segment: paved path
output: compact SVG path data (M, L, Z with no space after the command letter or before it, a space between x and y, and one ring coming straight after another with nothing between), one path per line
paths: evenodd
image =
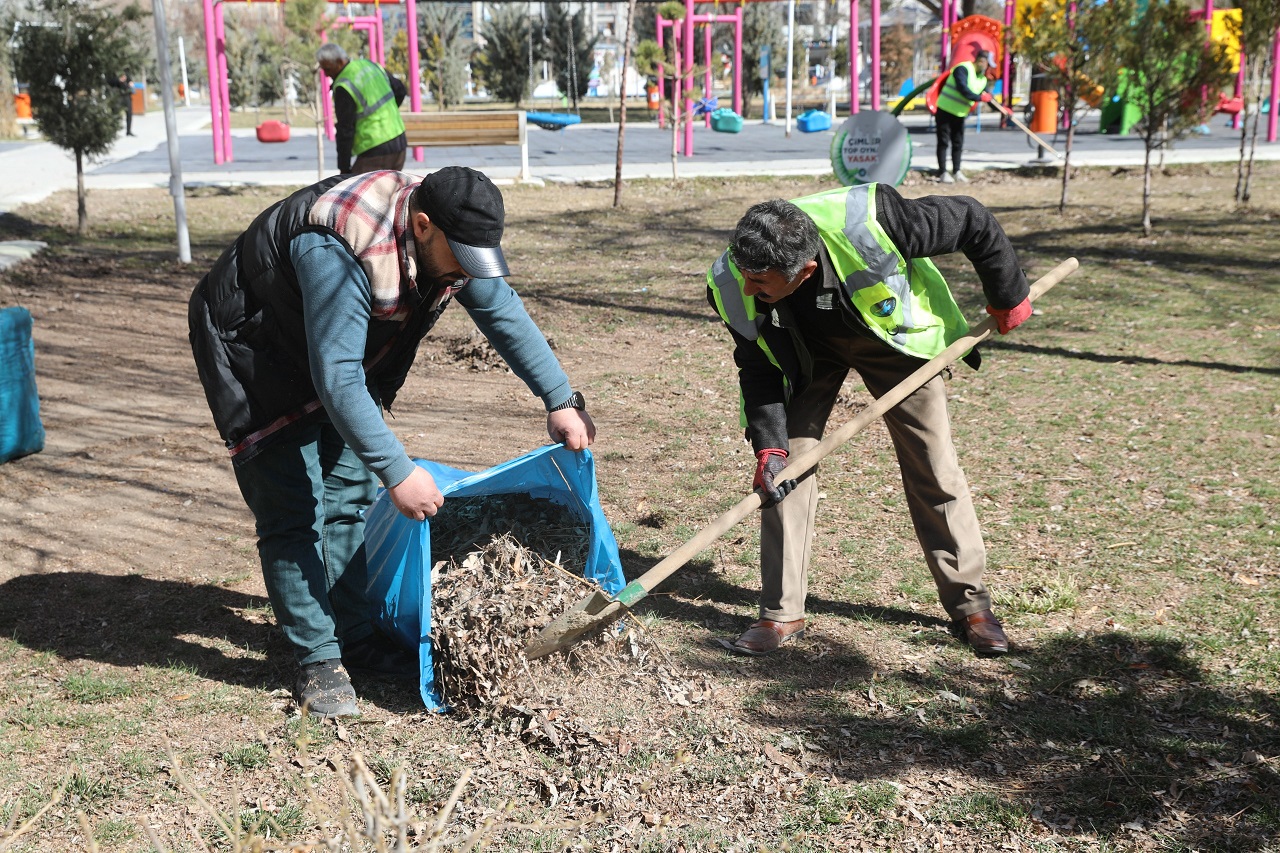
M177 122L184 184L188 185L303 185L318 179L315 130L295 127L289 143L259 144L252 129L233 131L233 162L214 165L207 108L179 108ZM795 129L788 139L780 122L765 124L749 121L740 134L717 134L699 125L695 129L695 157L678 159L680 177L767 174L829 174L832 131L804 134ZM530 166L535 178L559 182L611 180L615 171L616 125L577 125L558 132L529 128ZM170 186L164 116L157 110L134 118L135 137L122 137L105 159L86 167L85 184L91 189ZM53 191L75 187L75 170L72 156L45 142L0 143L0 172L6 176L0 191L0 213L45 197ZM1033 160L1037 152L1020 130L998 130L997 115L987 112L979 129L971 124L966 137L966 169L1017 167ZM627 125L624 178L666 178L671 176L671 134L661 129L645 117ZM502 181L516 177L520 157L514 145L426 149L426 162L408 161L406 170L421 174L443 163L475 166ZM1073 163L1084 165L1141 165L1143 157L1142 141L1135 137L1106 136L1096 132L1096 116L1086 116L1076 137ZM1210 135L1183 139L1165 154L1165 162L1236 161L1240 135L1215 116ZM913 168L932 169L936 166L934 138L925 115L906 114L903 119L913 139ZM1258 159L1280 160L1280 143L1259 143ZM334 144L325 140L326 175L334 173Z

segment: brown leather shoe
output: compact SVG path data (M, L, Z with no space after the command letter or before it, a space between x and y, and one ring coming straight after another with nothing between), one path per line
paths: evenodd
M993 614L991 610L987 609L969 615L953 622L953 630L956 635L969 644L975 653L980 656L997 656L1007 653L1009 649L1008 639L1000 623Z
M801 619L788 622L781 622L762 619L752 624L748 630L741 635L733 642L721 641L725 648L737 654L756 656L763 656L775 652L784 642L804 636L805 620Z

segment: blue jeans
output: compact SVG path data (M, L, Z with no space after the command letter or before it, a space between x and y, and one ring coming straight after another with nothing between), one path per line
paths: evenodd
M364 512L372 503L378 482L329 422L309 426L298 434L271 444L234 471L243 496L255 517L258 546L265 584L276 618L300 665L340 657L342 647L372 635L371 610L366 593L367 569L364 542Z

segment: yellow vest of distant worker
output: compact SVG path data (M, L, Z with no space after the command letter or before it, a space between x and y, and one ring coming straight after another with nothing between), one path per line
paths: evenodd
M955 82L955 70L962 67L967 69L970 89L978 94L985 90L987 82L986 76L978 73L974 62L963 62L953 66L938 94L937 103L937 108L955 116L963 117L968 115L974 102L963 95Z
M380 66L366 59L354 59L347 64L335 79L334 88L345 90L353 99L357 108L355 133L351 152L356 156L376 146L396 138L406 131L386 73Z
M969 327L939 270L929 258L905 259L877 221L875 201L876 183L832 190L792 200L816 225L838 279L840 290L869 328L880 340L904 354L930 360L967 332ZM758 311L755 297L744 294L744 278L727 250L713 265L707 277L721 319L742 337L756 342L775 366L782 369L760 330L771 319L772 310ZM794 380L788 376L788 395Z

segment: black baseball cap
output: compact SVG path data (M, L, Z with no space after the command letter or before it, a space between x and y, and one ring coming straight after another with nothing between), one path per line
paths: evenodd
M505 214L501 193L489 178L482 173L466 167L450 166L427 175L415 191L413 197L415 205L445 234L449 245L464 272L472 278L490 278L510 275L510 271L499 245L504 230Z

